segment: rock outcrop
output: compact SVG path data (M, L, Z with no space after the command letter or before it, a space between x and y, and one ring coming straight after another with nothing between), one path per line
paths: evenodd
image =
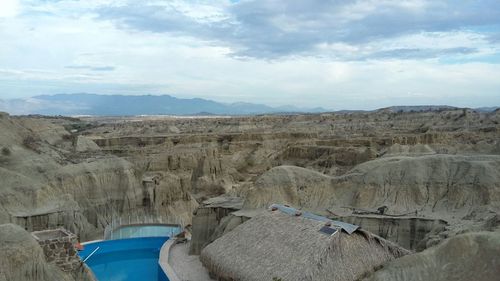
M62 271L56 266L47 262L43 252L37 241L27 232L19 226L12 224L2 224L0 228L0 280L5 281L52 281L56 280L65 281L94 281L93 276L83 267L68 273Z
M454 280L459 281L477 280L486 281L491 281L498 280L500 273L500 233L496 232L480 232L456 236L445 241L441 244L437 246L415 254L406 256L388 263L364 281L382 281L402 280L415 281L419 280L440 281Z
M143 177L146 173L143 162L133 162L111 154L103 153L96 144L82 136L74 137L59 124L53 124L59 119L15 118L5 116L0 121L1 154L0 159L0 175L3 179L0 191L0 223L15 223L30 231L63 227L75 233L83 240L101 238L105 227L115 220L121 219L136 220L146 218L157 221L189 223L191 219L191 213L198 204L191 198L188 188L179 176L170 174L162 176L151 191L155 195L146 207L143 189ZM185 175L185 183L190 175Z
M400 213L413 212L435 212L444 211L460 216L464 216L476 207L489 205L500 208L500 156L472 156L432 155L428 156L410 157L404 156L386 157L360 164L343 176L332 177L310 170L298 167L282 166L274 168L262 175L255 183L255 187L248 192L245 207L251 208L268 206L272 203L285 203L309 209L324 209L339 206L347 206L365 208L376 208L387 204L392 211Z
M448 225L440 231L425 227L427 234L409 235L412 247L416 244L431 246L446 238L466 231L495 230L497 223L490 217L499 213L499 198L500 116L497 112L483 113L465 109L444 109L430 112L396 112L389 110L361 113L198 118L144 117L117 118L91 117L81 119L37 116L23 117L0 115L0 223L15 223L29 231L63 227L78 235L83 240L101 238L106 226L119 219L126 221L156 221L189 224L192 220L192 214L203 200L224 194L246 198L245 208L261 208L273 203L287 203L327 215L343 217L353 216L351 208L373 210L386 205L389 216L419 212L416 217L431 220L443 219ZM214 233L221 235L243 220L238 217L220 218ZM373 222L366 219L359 223L381 226L385 232L398 234L400 230L387 226L389 220Z

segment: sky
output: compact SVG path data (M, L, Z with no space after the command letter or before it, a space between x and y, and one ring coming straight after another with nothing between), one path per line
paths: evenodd
M394 105L423 105L434 104L467 107L500 106L500 0L352 0L265 0L192 0L188 1L132 0L0 0L0 99L26 98L42 94L83 93L138 95L143 94L167 94L181 98L205 98L223 102L245 102L262 103L274 106L289 105L335 109L372 109Z

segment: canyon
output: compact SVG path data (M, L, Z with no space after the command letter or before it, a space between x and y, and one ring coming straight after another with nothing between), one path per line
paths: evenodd
M136 222L167 222L189 227L198 216L208 213L201 211L209 198L239 198L241 203L207 223L206 239L214 240L243 222L233 211L249 218L252 213L267 208L273 203L286 204L332 218L352 223L417 253L409 256L439 254L455 243L473 243L468 241L489 241L485 246L490 254L497 252L500 232L500 110L488 112L454 108L413 112L388 108L372 112L331 113L286 115L170 117L166 116L107 117L61 117L0 115L0 239L11 237L13 232L30 239L22 233L63 227L85 241L101 238L107 226L117 221ZM393 269L399 259L369 278L376 280L397 276ZM42 265L40 251L26 247L32 258ZM425 260L417 256L415 262Z

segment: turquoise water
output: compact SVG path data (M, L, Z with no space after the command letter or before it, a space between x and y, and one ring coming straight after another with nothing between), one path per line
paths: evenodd
M127 226L123 226L111 232L110 236L105 238L108 240L129 238L150 237L166 237L164 236L172 237L181 232L180 226L172 225L131 225Z
M79 252L82 261L93 252L98 247L100 248L86 262L93 272L99 281L168 281L168 279L158 263L161 246L170 238L166 237L148 237L144 238L135 238L115 240L110 240L86 244L84 250Z

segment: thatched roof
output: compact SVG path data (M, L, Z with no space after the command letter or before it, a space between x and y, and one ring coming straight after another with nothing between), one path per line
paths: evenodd
M270 210L249 220L207 246L202 252L200 258L205 267L219 280L272 281L274 277L279 278L284 281L304 280L325 281L339 281L356 280L362 277L385 262L406 255L408 251L386 240L362 230L358 229L350 235L341 229L331 236L318 231L325 226L325 222L301 216L289 215L278 210L274 211Z
M200 207L209 208L221 208L239 210L242 208L243 204L243 198L223 195L222 196L211 198L204 201L202 203Z

